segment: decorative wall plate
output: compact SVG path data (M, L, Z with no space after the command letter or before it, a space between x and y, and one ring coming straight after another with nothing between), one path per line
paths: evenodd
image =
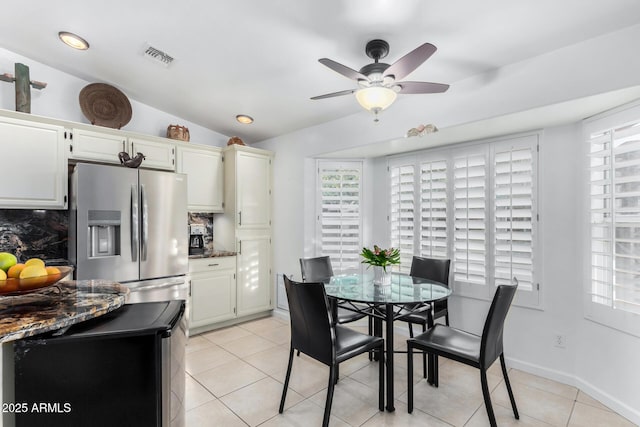
M79 95L80 106L83 113L88 120L94 125L96 125L119 129L124 126L131 120L132 114L131 104L125 94L118 89L110 85L101 83L94 83L86 86L82 89Z

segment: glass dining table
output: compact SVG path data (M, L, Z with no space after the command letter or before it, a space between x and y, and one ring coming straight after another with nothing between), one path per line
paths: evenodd
M363 272L339 274L331 277L329 281L325 281L325 290L332 303L335 319L335 310L338 304L342 308L356 312L362 312L374 318L375 335L382 336L382 322L385 321L386 331L386 371L387 411L391 412L395 410L394 401L394 321L406 315L409 311L423 311L431 309L429 303L446 299L451 295L451 290L441 283L431 280L398 273L389 273L391 277L391 283L387 285L373 284L373 272ZM430 359L429 378L431 384L433 382L431 361Z

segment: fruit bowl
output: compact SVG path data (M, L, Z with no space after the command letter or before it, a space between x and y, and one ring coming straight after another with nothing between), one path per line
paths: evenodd
M55 284L67 276L74 268L67 266L55 266L60 272L58 273L35 277L21 279L15 278L8 278L4 280L0 280L0 296L6 296L19 295L36 291Z

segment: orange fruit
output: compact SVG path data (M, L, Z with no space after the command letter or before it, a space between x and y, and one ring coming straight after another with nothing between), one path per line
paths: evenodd
M25 267L25 264L19 263L18 263L9 268L7 272L7 276L10 278L19 278L22 271Z
M7 278L7 274L3 271L5 270L0 269L0 286L1 286L5 283L1 283L1 282L5 282Z
M60 270L57 268L53 266L47 266L49 267L45 267L45 269L47 273L47 275L60 274Z

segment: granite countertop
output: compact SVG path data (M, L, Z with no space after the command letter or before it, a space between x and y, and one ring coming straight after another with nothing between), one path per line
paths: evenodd
M236 256L238 252L228 251L214 251L212 252L207 252L203 254L199 255L190 255L189 258L192 259L199 259L204 258L219 257Z
M18 296L8 296L0 297L0 343L20 339L70 326L77 323L101 316L122 306L129 291L127 287L114 282L102 280L64 281L50 287L34 292Z

